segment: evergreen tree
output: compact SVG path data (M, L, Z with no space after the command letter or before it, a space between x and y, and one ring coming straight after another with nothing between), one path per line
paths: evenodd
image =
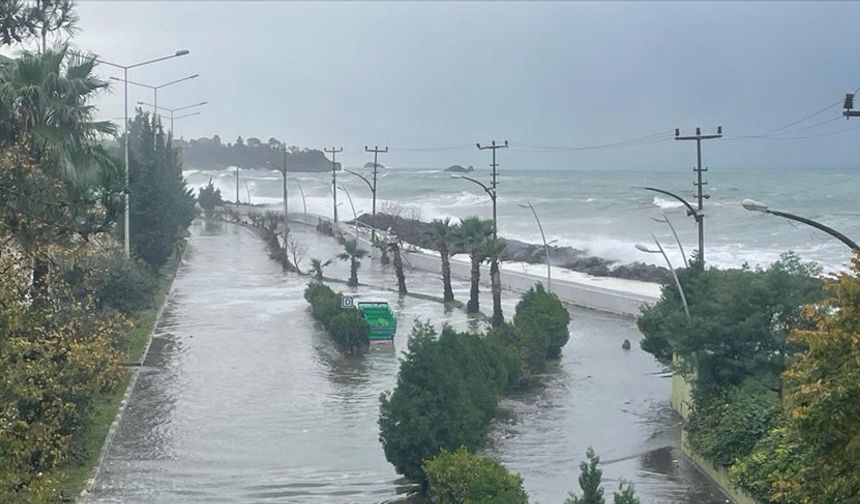
M181 164L178 151L171 146L172 140L170 136L166 136L160 126L151 121L150 115L139 110L130 127L130 222L131 246L134 254L154 268L160 267L173 252L177 241L194 217L194 199L181 173Z
M586 453L587 461L583 461L580 465L581 472L578 481L583 494L579 497L571 493L570 497L565 501L565 504L605 504L604 492L601 486L602 480L602 470L598 469L599 462L599 458L595 453L592 447L589 447Z

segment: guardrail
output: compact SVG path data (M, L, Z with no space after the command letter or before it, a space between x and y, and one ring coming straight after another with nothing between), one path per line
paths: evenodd
M553 278L552 290L562 301L575 305L600 311L629 316L635 316L639 314L643 305L656 302L659 297L646 294L627 291L613 288L597 286L571 280ZM543 282L545 277L517 272L502 268L500 274L503 288L519 292L524 292L539 282ZM441 258L436 255L404 248L403 252L404 260L413 268L437 273L441 268ZM379 250L373 247L370 241L370 227L361 223L357 226L340 222L335 227L343 234L356 236L360 243L369 250L371 257L379 258ZM450 259L452 276L469 280L471 273L470 262L455 258ZM290 221L316 226L321 221L331 222L330 218L312 214L290 215ZM482 265L481 274L482 284L487 285L490 277L488 265Z

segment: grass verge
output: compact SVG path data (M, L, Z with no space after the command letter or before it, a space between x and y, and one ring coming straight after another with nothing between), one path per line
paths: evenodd
M134 369L129 368L123 379L115 389L102 395L97 402L88 425L77 432L75 443L79 448L75 458L63 468L62 473L58 475L58 488L65 494L79 495L84 488L86 483L99 459L101 450L111 426L119 410ZM132 316L133 326L125 336L127 352L126 362L134 366L140 362L156 323L160 308L165 303L176 272L180 263L180 258L174 254L160 270L156 289L154 293L152 306Z

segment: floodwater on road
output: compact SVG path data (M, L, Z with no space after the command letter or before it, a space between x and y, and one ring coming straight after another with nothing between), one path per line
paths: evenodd
M262 241L252 232L235 224L194 222L188 250L129 403L88 502L154 503L217 502L375 503L397 500L409 487L386 461L377 435L378 396L395 385L399 353L406 350L409 331L416 318L428 319L438 326L447 323L460 330L483 327L482 322L432 300L396 296L391 268L366 258L359 272L359 281L371 285L355 289L356 296L389 300L398 312L399 326L394 348L372 349L366 356L346 356L315 323L302 296L308 278L286 273L266 255ZM532 499L546 504L561 503L568 490L576 490L579 464L588 445L593 445L605 462L603 467L608 493L622 477L635 482L643 503L716 504L726 499L680 455L678 421L669 408L670 383L654 360L637 347L638 333L632 321L572 307L571 339L560 362L547 373L544 387L502 401L503 418L494 425L486 451L522 475ZM340 249L333 239L297 229L294 236L309 248L307 257L332 258ZM412 291L436 295L442 293L438 275L417 271L406 273ZM347 278L347 265L336 260L325 272L328 277ZM466 282L456 281L455 294L464 301L469 290ZM517 296L506 292L504 307L511 316ZM624 337L635 343L628 353L619 348ZM481 299L484 310L490 306L487 295Z

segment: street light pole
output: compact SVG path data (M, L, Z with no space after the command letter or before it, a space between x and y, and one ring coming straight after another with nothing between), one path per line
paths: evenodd
M124 145L125 183L124 212L124 249L126 257L130 257L130 222L129 215L130 211L129 166L129 149L128 126L128 70L146 65L189 54L189 50L180 50L171 55L150 60L130 65L123 65L96 58L93 59L99 63L118 68L123 69L124 91L124 136L125 140Z
M307 210L305 194L302 187L299 179L294 177L290 177L290 180L294 181L299 189L303 204L304 220L307 224Z
M749 211L755 211L774 215L805 224L820 230L836 238L851 249L854 253L860 253L860 247L852 240L843 234L830 227L813 220L807 218L784 212L770 209L766 204L750 199L743 199L742 206Z
M375 221L375 210L376 192L376 188L375 177L373 184L369 179L363 175L357 172L347 169L343 170L354 175L358 177L365 182L368 186L372 194L373 202L373 211L371 223L371 243L375 242L375 232L376 228ZM349 201L352 203L351 196ZM347 193L348 197L349 195L348 191ZM347 191L344 189L345 193Z
M534 207L529 200L526 205L520 204L519 206L523 208L530 209L534 217L541 234L545 252L547 272L547 292L551 292L551 266L549 245L548 245L542 225Z
M354 219L355 232L356 240L358 239L358 224L357 215L353 201L349 192L346 188L342 186L338 186L337 188L345 192L347 196L353 213Z
M667 224L672 232L681 253L685 268L690 266L686 256L683 246L675 229L668 217L664 212L663 219L651 218L656 222L663 222Z
M116 81L124 81L126 85L129 84L147 88L153 90L154 94L153 113L153 138L155 143L157 136L157 130L155 126L155 118L157 114L158 105L158 90L172 85L199 77L199 74L195 74L158 85L151 85L147 84L114 77L109 78ZM171 121L171 134L173 130Z
M170 132L173 133L173 129L174 113L180 111L201 106L208 104L208 101L204 101L197 103L185 106L174 108L170 108L156 105L141 101L138 101L137 104L142 105L148 106L152 106L156 110L161 110L170 112L171 123L171 127ZM191 114L187 114L176 118L176 119L180 119L188 116L196 115L196 112Z
M690 321L690 313L689 308L685 294L675 270L670 261L662 246L652 232L652 236L659 250L650 249L646 246L638 243L634 246L639 250L648 253L661 253L672 275L681 298L687 320Z

